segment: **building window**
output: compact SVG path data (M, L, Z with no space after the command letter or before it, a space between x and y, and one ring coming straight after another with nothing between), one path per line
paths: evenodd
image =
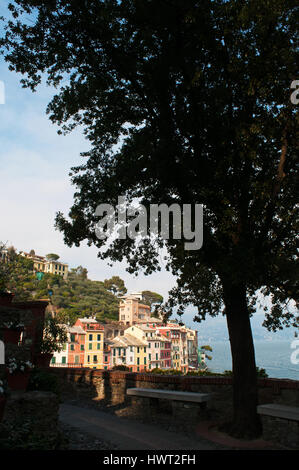
M101 336L99 333L97 336L97 341L101 341Z
M144 357L144 365L146 365L146 357Z
M104 370L107 370L107 366L104 366Z
M91 334L89 334L89 341L92 341L93 337L93 335Z
M141 364L140 363L140 358L138 356L137 361L137 365Z
M97 363L97 357L95 354L93 357L93 362L96 363Z
M108 362L108 356L105 356L105 357L104 361L107 362Z
M62 364L66 364L66 358L64 355L62 358Z
M140 351L140 348L138 346L137 348L137 353L141 352Z
M87 359L88 364L90 361L90 356L88 354Z
M80 350L83 351L84 351L84 345L82 345L84 344L80 345Z
M97 343L97 349L100 350L101 346L101 344L99 343Z
M52 357L51 362L53 364L57 363L56 362L56 358L54 357Z
M149 354L149 360L151 360L151 354Z
M73 344L71 344L70 347L71 351L75 351L73 350L75 349Z
M89 350L92 350L92 343L89 343Z
M79 362L79 356L75 356L75 364L78 364Z

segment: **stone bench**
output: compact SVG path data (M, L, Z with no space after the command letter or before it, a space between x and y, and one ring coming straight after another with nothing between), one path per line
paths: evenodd
M257 413L262 417L263 429L263 434L264 438L272 441L276 441L285 446L298 449L299 447L299 408L291 406L276 404L266 404L257 406Z
M126 394L132 398L132 405L140 410L149 417L152 418L154 414L159 414L167 411L167 407L162 403L169 402L171 407L170 410L174 419L186 421L198 420L199 416L206 418L206 405L212 395L205 393L198 393L146 388L128 388Z

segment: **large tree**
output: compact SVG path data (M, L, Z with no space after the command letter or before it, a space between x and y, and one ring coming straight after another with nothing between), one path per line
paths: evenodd
M141 269L148 273L160 268L158 251L164 244L169 254L169 267L178 277L178 287L172 291L174 300L184 306L189 302L199 307L196 319L203 320L207 314L216 315L224 306L228 326L233 363L234 413L231 434L254 436L260 433L260 425L256 414L257 396L256 366L250 321L258 291L271 296L272 306L266 314L266 326L275 329L295 322L295 314L286 308L296 296L296 209L296 143L298 139L298 109L290 100L290 84L296 78L298 59L298 6L296 0L47 0L14 0L10 7L12 17L2 42L10 68L23 74L23 86L35 89L44 78L58 90L48 107L49 118L67 132L82 124L92 146L84 155L86 162L72 170L72 182L77 187L68 219L59 212L56 222L68 245L79 245L83 240L100 247L100 257L118 261L127 259L131 273ZM94 227L97 220L95 209L100 202L116 205L119 195L126 195L128 203L137 197L147 207L152 203L201 203L204 207L204 243L200 250L186 251L182 240L153 241L149 236L137 244L131 239L116 239L110 244L97 238Z
M127 292L124 281L118 276L111 276L113 277L109 279L105 279L103 284L105 288L109 291L111 291L114 295L119 296L126 294Z

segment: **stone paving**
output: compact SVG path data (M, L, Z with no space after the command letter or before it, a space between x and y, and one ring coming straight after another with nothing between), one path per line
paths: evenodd
M156 425L142 423L137 421L119 417L99 410L85 408L67 404L60 405L60 412L59 416L62 424L78 429L82 434L86 433L93 436L96 439L110 442L116 448L123 450L207 450L224 449L228 447L213 443L201 438L191 438L180 433L171 432L160 428Z

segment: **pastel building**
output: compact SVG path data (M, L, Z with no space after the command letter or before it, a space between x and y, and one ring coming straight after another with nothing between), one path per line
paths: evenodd
M27 253L22 251L20 254L22 256L32 260L33 262L33 267L34 271L39 272L54 274L62 276L66 280L68 276L68 264L57 261L47 260L45 257L38 255Z
M127 295L122 297L120 302L119 309L119 322L129 326L130 325L140 322L145 321L150 318L151 312L150 306L143 304L140 300L140 298L135 295Z
M171 340L171 358L172 368L177 370L181 370L181 350L182 352L180 326L176 324L169 324L166 326L162 326L158 328L159 333L167 338Z
M81 367L84 365L85 353L85 345L86 333L81 326L76 325L68 328L70 340L68 347L68 362L71 364L77 365Z
M187 327L183 326L180 329L180 369L183 373L187 373L188 371L188 357L187 338L187 333L186 328Z
M130 334L125 331L125 333L123 336L114 338L110 343L111 351L111 366L124 365L128 367L133 372L141 372L147 368L147 342L135 336Z
M146 325L134 325L125 330L125 334L129 334L143 341L147 344L147 361L146 361L149 370L156 368L165 368L165 364L169 364L171 360L170 353L170 347L171 341L163 337L158 333L154 327ZM169 349L167 355L165 355L165 348ZM166 342L169 346L165 347Z
M69 365L68 352L68 342L62 345L63 350L59 352L55 351L51 360L50 365L52 367L56 366L61 367L66 367Z
M112 356L111 345L111 341L107 340L104 341L103 361L103 366L104 370L109 370L112 366Z
M104 369L104 360L103 356L104 350L104 328L99 322L92 318L79 318L75 324L76 327L80 327L84 330L85 334L84 361L82 366L95 369Z
M161 368L164 369L172 368L171 351L171 340L162 335L160 340L161 342Z
M199 366L198 361L198 332L189 328L186 328L187 332L187 341L188 359L188 363L189 369L198 369Z
M59 352L56 351L53 356L51 362L51 366L57 366L64 367L73 366L82 367L84 363L84 358L85 338L86 332L79 326L72 326L63 325L66 331L67 335L67 342L62 345L62 350Z

